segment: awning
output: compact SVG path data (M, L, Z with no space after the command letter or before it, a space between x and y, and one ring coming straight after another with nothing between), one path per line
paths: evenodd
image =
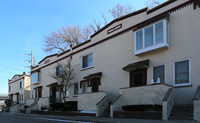
M88 76L82 77L87 80L90 79L97 78L101 78L102 76L102 72L97 72L99 73L89 74Z
M42 89L42 86L37 86L39 87L32 88L36 90L37 89Z
M19 92L15 93L13 94L15 95L19 95Z
M129 64L122 69L125 71L130 71L138 69L141 69L149 67L149 59L148 59L146 60L145 60L133 63Z
M56 82L54 83L52 83L46 86L47 87L57 86L59 84Z
M13 94L9 94L9 96L13 96Z

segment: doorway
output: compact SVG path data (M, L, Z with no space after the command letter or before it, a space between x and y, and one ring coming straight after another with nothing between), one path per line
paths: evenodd
M147 69L145 68L146 69L142 69L131 71L130 74L130 87L145 86L147 85Z

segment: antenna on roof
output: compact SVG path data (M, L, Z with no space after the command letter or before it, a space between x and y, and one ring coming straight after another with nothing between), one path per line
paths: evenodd
M24 61L29 63L31 65L27 66L23 66L26 68L30 68L30 70L31 72L31 67L34 66L36 66L36 59L33 55L33 51L32 49L30 55L29 53L25 53L24 55L26 59L27 55L29 58L24 60ZM30 75L30 71L29 73Z

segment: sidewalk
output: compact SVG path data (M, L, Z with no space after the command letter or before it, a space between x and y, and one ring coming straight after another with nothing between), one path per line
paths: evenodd
M141 119L130 119L114 118L100 118L88 116L66 116L50 115L44 115L30 114L14 113L9 113L15 115L15 116L19 116L34 117L46 118L57 119L68 120L81 121L90 122L107 123L163 123L161 122L166 123L193 123L196 121L182 120L173 120L175 121L170 120L166 121L162 120L157 120Z

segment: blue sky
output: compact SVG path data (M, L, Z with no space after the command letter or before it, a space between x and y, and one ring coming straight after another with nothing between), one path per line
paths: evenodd
M83 27L89 24L94 19L98 20L103 22L101 15L101 12L103 12L110 22L112 20L108 11L114 6L118 3L125 5L131 4L135 10L138 10L145 7L145 0L11 0L0 0L0 57L0 94L7 94L8 90L8 79L10 79L16 74L21 74L25 71L29 71L23 67L30 65L26 62L23 61L31 57L23 55L26 53L30 53L32 48L37 63L44 58L48 54L44 53L42 49L44 44L43 40L45 36L49 35L51 31L56 31L63 26L68 25L79 25Z

